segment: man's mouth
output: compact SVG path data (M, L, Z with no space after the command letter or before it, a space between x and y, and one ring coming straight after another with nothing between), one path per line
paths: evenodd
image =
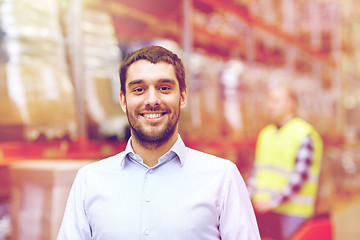
M166 114L164 113L146 113L144 114L140 114L144 117L150 119L156 119L161 117Z

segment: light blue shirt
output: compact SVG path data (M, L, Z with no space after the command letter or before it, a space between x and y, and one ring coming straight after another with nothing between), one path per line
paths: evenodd
M87 165L80 169L74 181L68 200L63 220L57 240L97 239L106 240L141 240L145 239L170 240L260 240L259 234L252 206L243 180L235 165L230 161L226 160L204 153L186 147L179 136L177 141L169 151L159 159L159 163L155 166L150 168L145 165L140 157L133 152L130 139L124 152L103 160Z

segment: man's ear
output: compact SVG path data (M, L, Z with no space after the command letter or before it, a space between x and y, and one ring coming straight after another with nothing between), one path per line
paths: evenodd
M184 89L181 93L180 106L181 109L185 108L187 103L187 90L185 87Z
M125 93L122 91L120 91L119 99L121 107L125 114L127 112L126 105L126 100Z

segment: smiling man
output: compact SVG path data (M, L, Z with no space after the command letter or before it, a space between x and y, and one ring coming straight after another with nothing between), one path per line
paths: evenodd
M178 56L160 46L151 46L142 48L129 54L124 60L120 68L120 79L121 83L120 102L122 109L127 115L131 130L131 137L124 151L114 156L88 165L79 170L70 193L58 239L96 239L109 240L116 239L197 240L260 240L259 234L252 206L243 180L235 165L230 161L191 149L185 146L178 132L178 122L181 109L185 107L187 98L184 67Z

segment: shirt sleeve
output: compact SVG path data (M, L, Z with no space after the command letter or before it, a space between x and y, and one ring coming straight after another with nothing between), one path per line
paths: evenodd
M91 239L91 230L88 223L84 207L85 180L83 174L80 169L74 181L70 192L65 210L64 216L62 222L59 232L57 240L83 239L84 240Z
M248 193L250 197L251 198L255 192L255 184L256 180L255 179L256 173L256 169L254 166L251 170L250 174L247 180L246 186L247 186Z
M220 224L219 229L222 240L260 240L260 236L253 208L244 182L236 166L232 164L228 172L227 179L224 186L222 207L220 215Z
M296 160L294 170L291 174L289 178L289 182L275 198L274 197L273 204L276 206L281 203L283 203L287 201L300 190L308 178L309 176L310 168L312 164L314 152L313 148L313 141L310 136L306 136L301 145L298 151L296 156Z

